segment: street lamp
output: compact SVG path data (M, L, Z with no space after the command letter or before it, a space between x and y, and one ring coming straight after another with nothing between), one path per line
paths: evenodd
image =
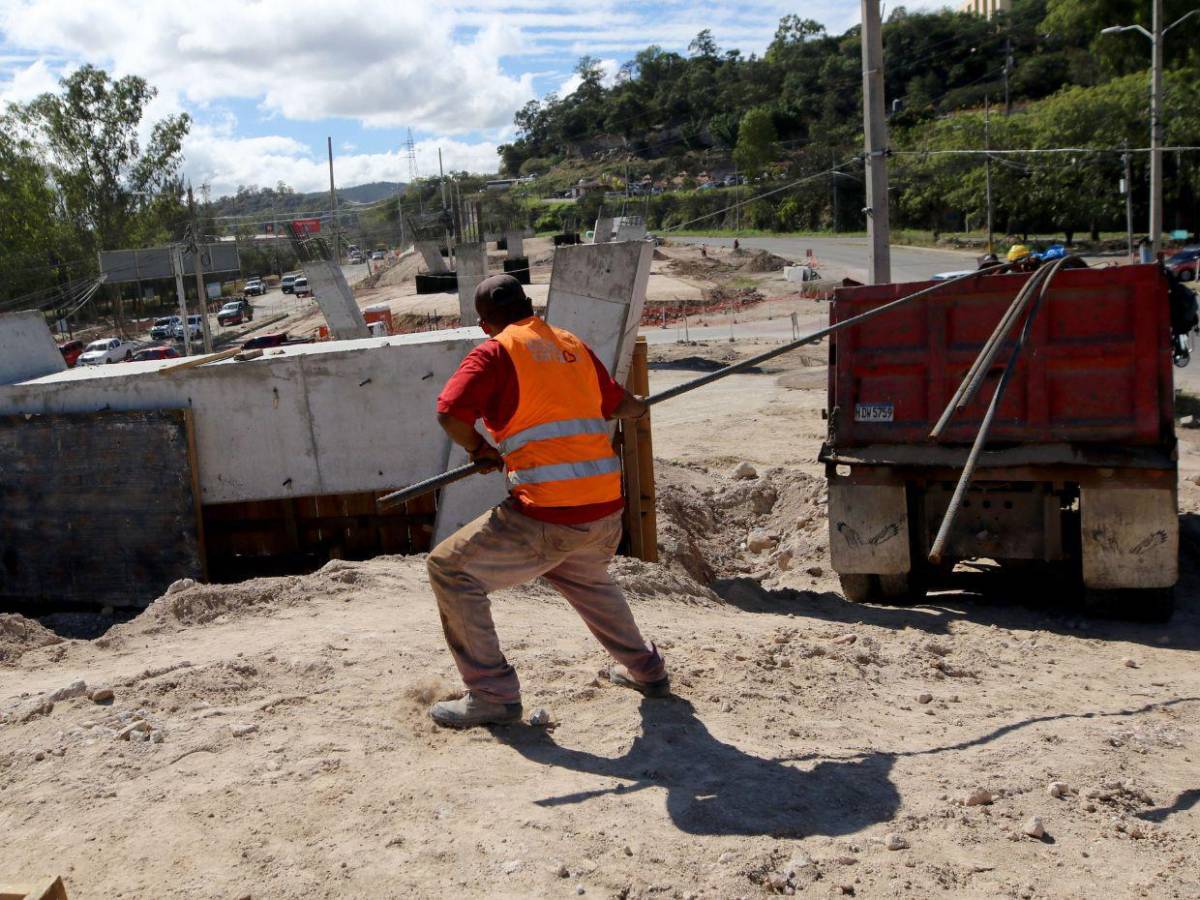
M1102 29L1101 34L1114 34L1129 31L1137 31L1152 42L1151 99L1151 133L1150 170L1151 188L1149 233L1152 255L1156 258L1161 246L1163 215L1162 158L1162 82L1163 62L1162 47L1163 39L1169 31L1193 15L1200 13L1200 9L1193 9L1166 27L1162 26L1164 0L1153 0L1152 31L1139 25L1113 26Z

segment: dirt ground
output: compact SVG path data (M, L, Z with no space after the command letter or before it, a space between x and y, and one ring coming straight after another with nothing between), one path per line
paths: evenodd
M1200 897L1200 601L1200 430L1180 430L1183 544L1178 612L1167 626L1091 619L1039 582L963 566L955 585L915 607L852 604L842 599L828 561L823 473L814 460L824 428L825 352L814 347L654 409L662 563L613 562L646 634L664 648L676 697L652 702L596 678L606 657L557 593L540 583L495 595L494 611L505 648L522 678L526 716L545 708L552 723L460 732L440 730L425 716L428 703L458 688L420 557L331 562L315 574L224 585L179 585L141 615L92 640L65 640L28 618L0 615L0 883L62 874L72 898L534 897L725 898L788 894L819 897ZM819 322L824 305L792 299L738 322L738 338L652 345L652 387L660 389L773 343L789 313ZM105 687L113 697L95 703L87 694ZM1038 817L1044 836L1024 833Z

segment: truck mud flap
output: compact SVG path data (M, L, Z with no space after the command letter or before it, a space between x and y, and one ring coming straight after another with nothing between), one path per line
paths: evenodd
M884 575L908 573L911 568L908 513L905 487L900 485L857 484L831 479L828 497L831 563L834 570L840 574L867 573Z
M1081 541L1083 581L1086 588L1098 590L1139 589L1161 589L1173 587L1178 578L1179 530L1175 490L1171 488L1136 488L1080 486Z

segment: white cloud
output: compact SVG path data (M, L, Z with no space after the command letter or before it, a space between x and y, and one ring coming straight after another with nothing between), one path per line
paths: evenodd
M307 146L290 138L279 136L240 138L220 128L196 126L185 142L185 175L195 184L208 184L214 197L234 193L239 185L272 186L281 181L301 192L322 190L328 187L328 162L326 156L313 154ZM447 172L464 170L474 173L495 173L499 166L494 143L467 143L450 139L419 142L415 144L419 176L428 177L438 173L438 148L442 148L443 164ZM346 186L378 181L410 181L407 153L398 150L384 153L352 153L334 155L335 182Z
M140 74L162 91L201 105L228 98L257 99L264 112L293 120L354 119L369 127L409 126L424 131L454 134L499 127L509 122L513 111L533 95L532 76L506 76L498 62L520 43L520 32L497 18L467 40L455 38L455 16L429 4L381 4L364 0L260 0L211 0L205 3L151 0L0 0L0 28L9 46L57 54L110 67L115 75Z
M42 59L37 59L26 65L21 65L11 68L7 78L0 77L0 111L9 103L24 103L43 93L52 91L57 87L59 79L65 74L69 73L70 68L55 68Z
M602 84L609 87L613 84L620 69L621 63L615 59L600 59L599 65L603 73L602 78ZM558 96L562 98L572 94L582 82L581 76L574 72L562 82L557 90Z

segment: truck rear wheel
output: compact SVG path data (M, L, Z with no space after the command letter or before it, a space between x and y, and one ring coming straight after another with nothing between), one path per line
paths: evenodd
M839 574L839 580L843 595L848 601L857 603L866 602L874 598L878 593L878 576L869 574L850 573L852 574Z
M858 573L838 574L843 594L848 601L856 602L876 601L886 603L901 604L921 602L925 596L925 584L923 579L911 572L888 574L862 574Z

